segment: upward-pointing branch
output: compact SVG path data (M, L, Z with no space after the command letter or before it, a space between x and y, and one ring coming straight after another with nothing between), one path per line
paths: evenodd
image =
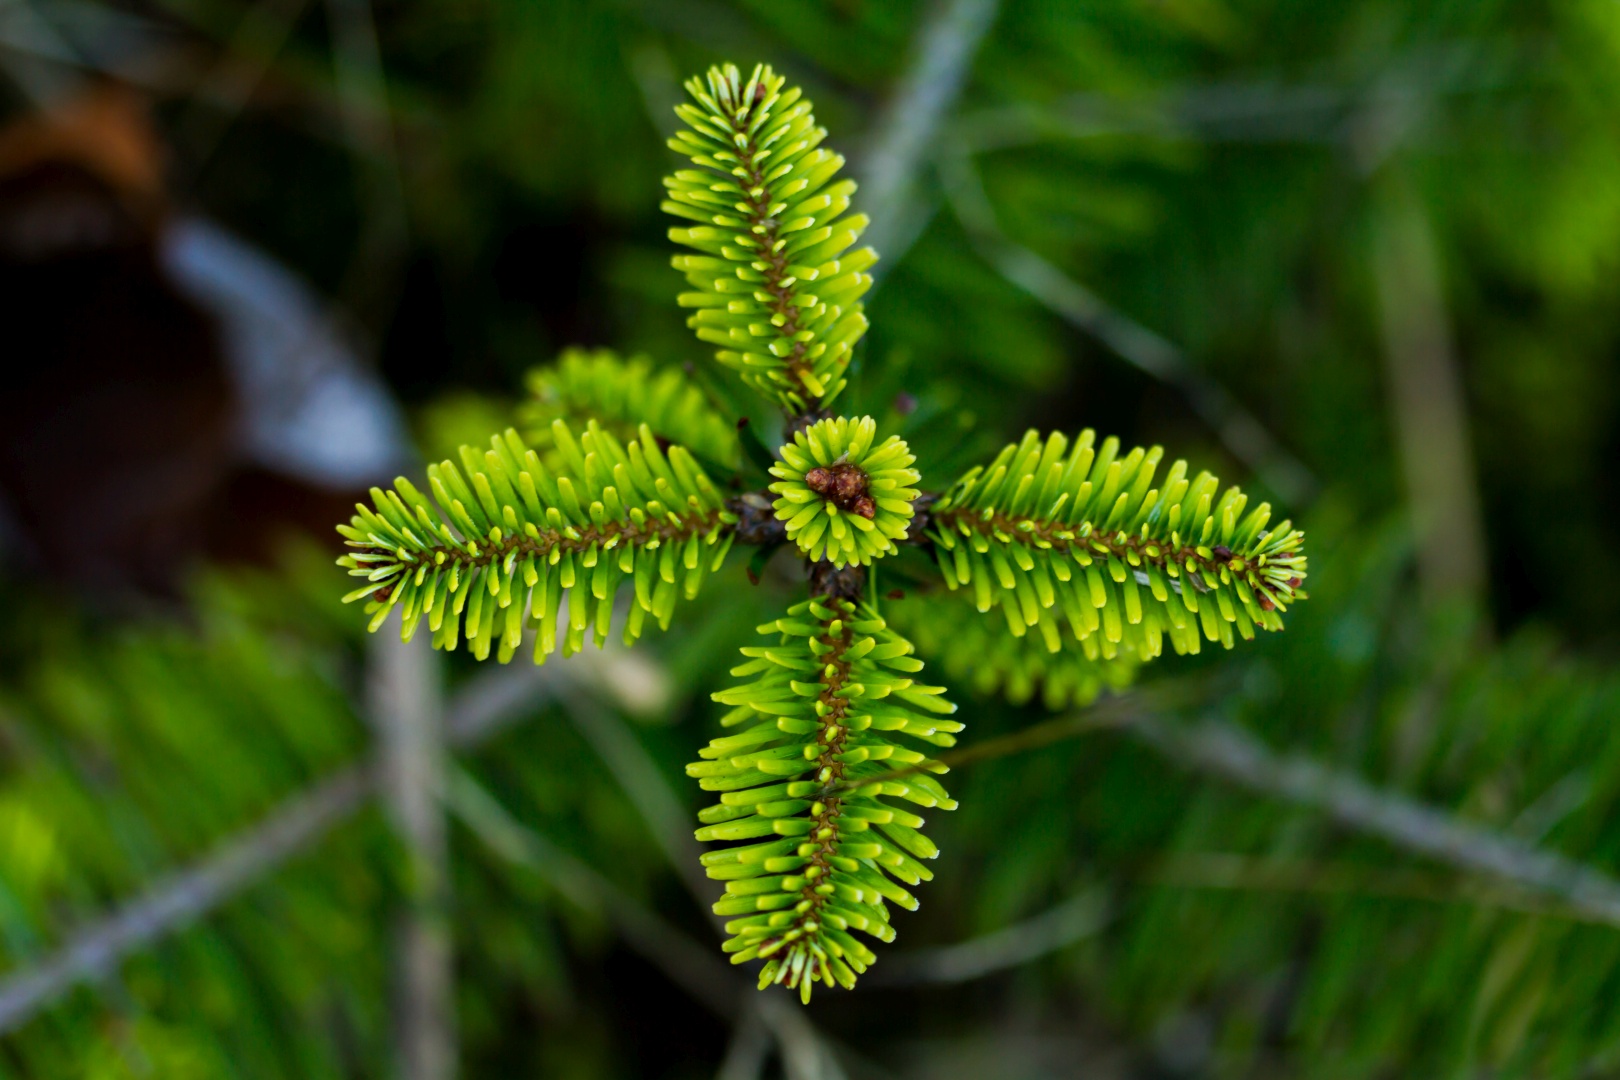
M878 258L869 246L849 251L869 223L865 214L846 215L855 182L835 179L845 160L820 146L827 132L816 124L810 104L767 65L757 66L746 81L736 67L727 64L685 84L694 102L675 110L687 126L670 140L670 147L690 157L699 170L681 170L665 180L670 194L663 209L696 224L670 232L671 239L700 253L675 257L674 264L697 290L679 295L680 305L696 309L689 322L701 340L720 346L716 359L739 372L745 383L797 416L827 404L842 390L854 345L868 327L859 299L872 284L866 271Z

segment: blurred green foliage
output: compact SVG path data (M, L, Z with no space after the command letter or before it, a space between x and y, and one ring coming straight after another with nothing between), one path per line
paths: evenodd
M1312 600L1243 655L1168 660L1160 678L1209 672L1223 689L1210 708L1266 738L1528 841L1619 873L1616 644L1620 583L1604 569L1620 538L1620 273L1620 6L1611 1L1303 4L1114 0L1093 5L1005 4L936 150L975 169L1005 233L1185 351L1190 363L1227 387L1314 473L1321 495L1288 511L1312 538ZM1620 1069L1616 931L1521 907L1388 846L1177 769L1127 737L1110 733L972 766L951 781L963 810L928 822L946 855L922 912L895 917L905 944L946 944L1001 927L1099 883L1113 899L1105 929L1044 959L963 987L899 987L820 997L810 1015L853 1054L850 1075L989 1076L975 1048L988 1047L995 1075L1596 1076ZM437 455L520 391L522 371L568 345L605 346L672 365L708 363L670 300L680 287L657 206L680 77L715 60L767 60L803 86L851 154L899 75L928 4L438 1L376 7L409 243L372 263L354 254L373 206L356 185L388 160L342 141L326 6L302 9L261 88L212 152L186 142L186 100L160 101L187 196L345 301L382 286L388 302L362 309L394 388L421 409L423 450ZM358 701L359 624L332 608L340 574L309 559L267 576L207 577L185 616L159 613L115 624L12 580L0 668L0 978L367 747ZM388 1072L388 952L398 856L373 810L213 915L0 1038L0 1076L376 1076ZM1163 443L1253 490L1257 486L1182 398L1063 321L983 261L931 159L910 198L925 223L908 250L885 252L846 406L873 416L943 474L977 463L1029 425ZM727 1033L619 943L600 912L582 912L459 828L454 834L458 1000L465 1075L711 1076ZM1491 570L1485 620L1422 604L1407 532L1369 239L1388 183L1408 184L1433 230L1472 434ZM503 805L705 940L708 930L616 781L561 713L549 710L466 759ZM683 799L678 768L716 729L703 698L797 570L781 555L755 590L734 562L678 635L648 640L673 673L675 705L636 733ZM247 6L177 0L147 11L214 56L227 48ZM984 699L965 708L976 741L1024 728L1045 713ZM883 585L912 586L901 558Z

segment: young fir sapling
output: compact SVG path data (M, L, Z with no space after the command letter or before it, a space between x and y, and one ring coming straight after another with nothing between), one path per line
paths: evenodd
M805 557L808 587L731 671L738 683L714 694L729 733L714 739L687 772L719 800L700 814L699 840L731 843L702 856L708 875L726 885L714 911L727 918L733 962L761 959L760 987L780 982L808 1000L815 980L849 987L876 957L855 932L890 941L888 902L909 908L936 852L915 809L954 809L932 749L949 747L962 729L942 688L923 682L919 650L1018 700L1040 691L1054 708L1123 686L1168 643L1179 654L1278 628L1306 573L1301 534L1238 491L1177 461L1157 481L1161 449L1121 451L1117 440L1030 433L990 462L931 492L906 443L866 418L832 414L866 322L861 303L877 253L856 245L868 219L848 212L855 189L801 94L765 65L746 76L729 64L689 81L673 146L696 165L668 177L666 211L691 223L670 235L692 252L674 257L693 289L678 296L699 339L719 347L715 358L786 414L767 491L742 491L737 431L682 374L604 353L566 353L558 367L535 372L522 426L427 469L427 493L402 477L339 529L351 550L339 562L366 582L345 599L366 601L373 631L397 608L407 640L426 622L435 646L508 660L531 634L535 662L607 640L620 587L629 586L622 640L635 641L649 617L666 629L680 597L692 598L736 543L762 548L792 542ZM930 550L947 589L913 605L909 640L868 595L869 568L904 545Z

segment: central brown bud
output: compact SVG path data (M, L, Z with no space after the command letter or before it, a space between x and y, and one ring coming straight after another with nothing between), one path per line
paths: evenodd
M875 504L868 492L868 475L861 469L853 464L842 463L826 467L816 467L806 472L805 483L811 490L846 511L871 520L875 515Z

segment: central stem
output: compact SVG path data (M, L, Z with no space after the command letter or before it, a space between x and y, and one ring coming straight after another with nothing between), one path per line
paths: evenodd
M816 741L820 747L816 760L816 778L824 789L833 788L843 779L846 766L840 759L844 753L848 730L844 723L848 706L847 699L839 694L849 680L850 665L842 656L852 631L836 619L823 622L823 634L817 640L829 650L818 701L825 708ZM840 836L839 827L842 799L836 795L827 795L813 803L810 808L813 825L805 845L801 845L798 854L811 860L802 872L805 882L800 892L801 915L787 935L791 939L812 937L821 924L820 912L832 890L827 881L834 869L830 861L837 853ZM811 978L814 972L806 969L800 977Z
M799 310L792 289L795 279L787 273L788 260L778 246L780 222L771 214L770 193L757 163L760 149L749 136L747 121L752 112L751 108L731 123L733 131L748 142L741 156L746 176L745 200L752 233L758 238L760 261L754 266L763 276L764 300L772 314L772 323L792 342L787 362L787 374L793 390L804 401L812 404L818 399L804 383L806 342L800 340Z

